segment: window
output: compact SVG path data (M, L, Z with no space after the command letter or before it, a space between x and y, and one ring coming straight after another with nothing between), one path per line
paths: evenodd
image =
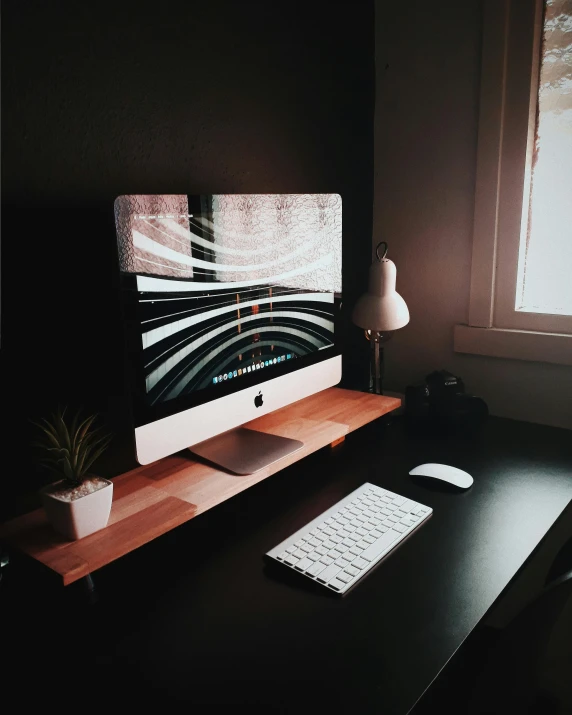
M468 325L455 327L455 350L459 351L572 365L572 0L485 0L479 130L469 318Z

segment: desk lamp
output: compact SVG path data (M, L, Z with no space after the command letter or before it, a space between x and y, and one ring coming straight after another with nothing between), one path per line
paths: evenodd
M394 263L386 258L388 247L387 242L381 241L376 248L376 258L371 265L369 272L369 284L368 291L359 298L353 310L352 317L353 323L364 329L365 335L370 342L371 349L370 366L370 391L376 394L382 394L383 360L383 344L392 337L394 331L405 326L409 321L409 313L405 300L395 291L396 279L396 268ZM380 256L380 250L383 246L383 254Z

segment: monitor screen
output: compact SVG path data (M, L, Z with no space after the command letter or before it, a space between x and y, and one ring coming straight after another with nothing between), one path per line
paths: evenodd
M126 195L116 198L115 209L122 297L126 329L128 360L135 426L143 425L331 358L340 353L336 340L336 324L341 302L341 246L342 230L341 197L337 194L221 194L213 195Z

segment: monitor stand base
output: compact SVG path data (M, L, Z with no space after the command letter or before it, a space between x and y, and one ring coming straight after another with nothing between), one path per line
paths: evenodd
M263 469L284 457L301 449L305 444L298 440L252 430L243 427L239 427L192 446L188 449L195 455L229 472L242 476L252 474Z

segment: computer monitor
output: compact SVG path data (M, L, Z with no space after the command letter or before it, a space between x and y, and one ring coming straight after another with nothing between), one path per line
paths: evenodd
M234 474L249 474L302 447L301 442L245 429L243 424L334 385L341 381L341 354L336 326L341 305L342 202L339 194L210 194L206 195L122 195L115 200L120 290L125 327L127 376L131 396L136 460L142 466L186 449Z

